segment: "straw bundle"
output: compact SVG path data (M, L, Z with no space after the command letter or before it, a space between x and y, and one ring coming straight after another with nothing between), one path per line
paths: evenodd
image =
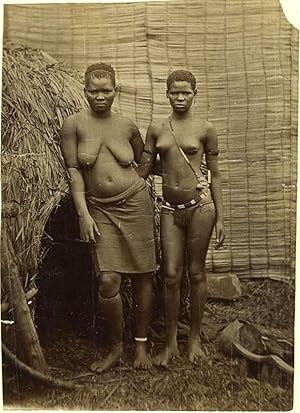
M77 111L85 105L82 92L82 85L77 76L72 75L70 71L45 54L38 50L14 46L10 44L4 47L3 54L2 115L2 197L3 205L14 205L17 210L17 216L13 218L4 218L2 222L3 242L8 236L14 248L13 254L19 263L18 266L25 288L36 272L40 255L40 242L44 227L49 215L53 208L67 191L67 181L62 157L59 147L59 130L64 119L69 115Z
M208 269L215 271L235 271L238 275L269 276L280 278L293 276L295 249L295 197L297 113L297 32L287 21L277 0L220 0L213 2L196 0L118 4L78 4L6 6L5 36L9 39L43 48L58 59L68 62L73 68L82 72L88 64L101 60L110 63L115 67L120 91L115 103L115 108L135 121L144 135L150 121L167 115L170 109L165 96L165 79L171 71L183 67L192 70L198 81L199 95L194 109L199 115L212 121L217 128L220 145L220 168L222 173L225 222L227 234L226 250L216 251L210 248L207 261ZM23 32L17 29L24 26Z

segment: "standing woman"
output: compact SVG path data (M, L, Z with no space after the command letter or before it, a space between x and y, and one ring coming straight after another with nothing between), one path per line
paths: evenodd
M188 357L191 362L195 362L202 354L200 335L200 330L207 294L207 285L205 271L205 261L212 232L215 226L216 232L216 248L221 246L225 238L223 223L221 192L221 181L218 166L218 147L216 130L211 123L196 116L191 109L195 97L197 93L195 76L190 72L185 70L180 70L171 73L167 80L167 90L166 94L172 108L172 112L168 119L161 122L153 122L149 127L139 170L139 174L145 178L152 172L157 154L159 154L161 163L163 191L163 200L161 214L161 235L163 254L163 265L165 281L166 341L162 352L155 357L154 364L166 366L171 358L179 354L177 342L177 328L180 299L180 286L186 255L187 260L191 294L191 325L188 346ZM211 183L210 188L206 179L199 168L204 154L211 176Z
M92 371L103 372L119 361L123 350L122 340L123 332L123 308L120 294L121 274L131 275L134 296L136 348L134 366L138 368L150 368L151 362L146 351L147 337L147 330L151 315L152 297L152 274L156 269L153 220L153 208L145 182L137 173L133 162L139 163L143 148L143 142L136 126L132 121L115 113L111 109L117 90L115 83L115 71L110 65L99 63L88 67L85 74L85 95L90 107L86 110L66 118L61 131L61 147L70 178L70 189L79 219L81 236L84 241L92 243L93 260L99 284L98 296L101 310L107 322L110 339L110 352L104 360L95 362L91 367Z

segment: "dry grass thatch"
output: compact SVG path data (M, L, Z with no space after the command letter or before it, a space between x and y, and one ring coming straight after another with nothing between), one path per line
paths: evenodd
M36 272L40 255L40 242L45 224L51 211L68 189L65 170L61 153L59 149L59 130L65 118L85 106L80 79L63 66L49 56L40 51L8 44L4 46L3 55L2 112L2 199L3 205L11 204L15 205L18 211L17 216L13 218L4 218L2 222L3 237L9 237L14 247L14 252L19 263L19 269L25 286Z

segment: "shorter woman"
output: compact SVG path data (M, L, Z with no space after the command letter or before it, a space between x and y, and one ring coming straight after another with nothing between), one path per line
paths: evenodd
M66 165L70 175L70 189L78 215L82 239L92 243L93 259L99 283L99 300L102 312L107 322L110 339L110 352L106 358L93 364L92 371L103 372L119 361L122 353L123 312L120 294L121 274L131 275L134 295L136 352L134 366L140 368L147 368L152 364L146 352L147 329L151 314L152 292L152 274L156 269L152 204L144 179L140 178L132 164L139 161L144 146L138 130L134 123L128 119L112 112L111 108L117 91L114 70L110 65L100 63L88 67L85 74L85 94L90 108L66 119L61 132L61 146Z
M163 253L163 265L165 280L166 342L163 350L155 357L154 362L158 365L166 366L171 357L178 355L177 334L177 328L180 298L180 286L186 255L191 292L191 326L188 347L188 357L191 362L195 362L202 353L200 338L200 327L206 301L207 289L205 270L205 260L213 228L215 226L217 239L216 248L221 246L225 238L222 215L221 182L218 166L218 153L217 134L212 124L195 116L191 110L192 104L197 93L195 78L191 72L183 70L172 72L167 80L167 97L172 108L172 112L169 118L161 122L153 122L148 129L145 146L138 174L145 178L152 172L157 153L160 157L163 185L163 201L161 215L161 234ZM207 181L201 172L200 166L204 153L206 158L207 166L211 174L211 184L210 189Z

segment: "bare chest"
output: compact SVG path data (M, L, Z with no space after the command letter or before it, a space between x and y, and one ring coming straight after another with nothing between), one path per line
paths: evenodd
M110 153L120 162L129 162L133 160L133 152L130 143L131 134L129 128L121 124L109 123L100 124L102 123L94 124L89 124L80 126L77 131L78 143L78 161L84 166L92 166L95 162L100 152Z
M200 128L196 129L191 127L183 127L177 128L173 127L173 131L168 124L161 129L161 132L157 138L156 143L156 148L160 154L164 154L171 150L175 147L180 146L184 152L188 155L194 155L200 152L202 155L204 148L204 144L206 137L206 132L204 128Z

